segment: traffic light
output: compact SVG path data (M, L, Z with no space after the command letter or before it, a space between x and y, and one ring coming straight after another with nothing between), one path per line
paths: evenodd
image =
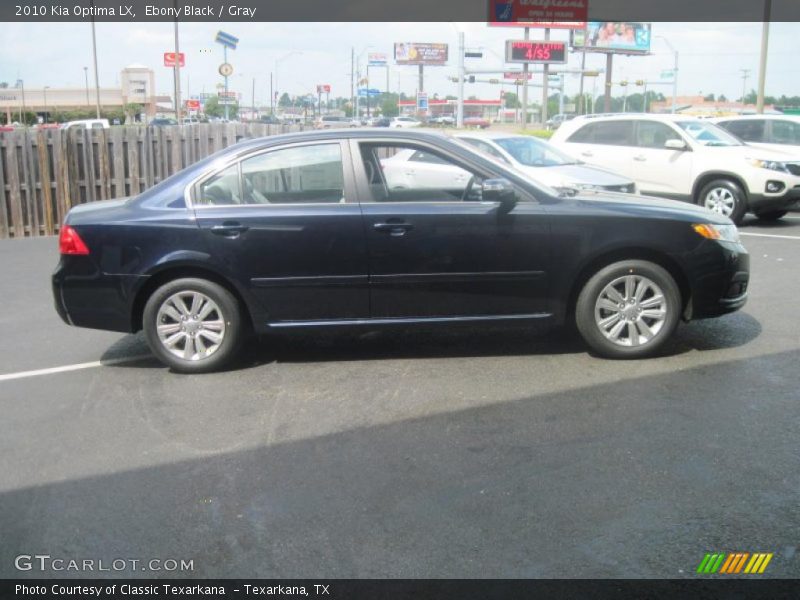
M471 83L475 83L475 77L474 75L470 75L468 78L468 82Z
M643 86L645 84L644 80L636 80L635 84L638 86Z
M497 84L499 83L499 79L493 78L492 78L487 81L491 84Z
M626 80L624 80L619 83L620 86L625 87L628 85L628 81Z

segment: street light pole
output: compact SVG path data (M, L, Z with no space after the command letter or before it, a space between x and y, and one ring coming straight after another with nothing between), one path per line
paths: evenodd
M88 76L88 68L89 67L85 66L83 68L85 76L86 103L88 107L89 105L90 107L89 91Z
M771 12L771 0L765 0L764 13L764 19L762 25L762 33L758 79L758 88L756 106L756 112L763 115L764 109L764 104L765 82L767 59L769 31L769 23Z
M174 66L175 109L176 119L179 125L181 125L181 100L180 77L180 63L179 40L178 21L176 18L174 25L174 59L175 57Z
M44 98L44 123L46 124L48 121L48 116L47 101L46 90L49 89L49 86L44 86L43 90Z
M99 79L97 53L96 40L95 22L93 17L91 22L92 36L93 58L94 68L96 109L96 118L100 119L100 100Z
M677 109L677 93L678 73L679 53L664 36L656 36L663 40L669 48L674 53L673 82L672 102L671 113L675 113Z

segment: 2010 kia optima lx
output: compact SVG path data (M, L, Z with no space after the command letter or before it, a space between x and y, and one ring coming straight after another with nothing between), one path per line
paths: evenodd
M574 318L583 338L598 355L634 359L654 353L670 336L680 320L720 315L740 308L746 301L750 260L730 219L700 207L625 194L593 193L568 198L453 138L432 132L399 130L326 130L244 141L187 168L132 199L99 202L71 209L60 232L61 259L52 278L56 309L71 325L128 332L142 329L154 354L173 369L185 372L212 371L233 357L246 333L293 328L511 321L554 325ZM414 150L422 164L433 160L452 168L441 182L425 177L412 187L387 182L381 162L404 150Z

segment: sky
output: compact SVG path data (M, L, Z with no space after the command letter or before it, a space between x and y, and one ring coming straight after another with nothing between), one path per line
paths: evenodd
M450 44L450 60L446 66L425 68L425 87L429 94L456 94L457 84L447 79L457 74L458 31L464 31L467 49L483 49L482 59L465 59L468 69L519 68L503 63L504 39L522 39L522 29L489 27L482 23L184 23L179 25L180 50L186 53L186 68L182 70L182 96L213 91L221 79L216 70L222 61L222 48L212 40L219 28L240 38L239 47L227 56L235 71L229 88L243 93L249 102L254 78L256 102L263 105L269 102L269 79L272 72L274 89L294 95L315 93L316 84L331 84L331 97L350 95L351 48L365 65L368 52L392 54L393 42L440 42ZM672 68L674 57L661 35L679 52L678 95L723 94L731 100L742 96L742 69L749 69L747 89L756 89L762 27L761 23L653 23L651 55L640 57L615 56L613 81L644 79L658 81L663 71ZM91 27L89 23L0 23L0 81L14 82L21 77L27 87L84 87L84 66L88 66L92 85ZM157 94L173 95L172 70L163 66L163 53L174 49L174 23L97 23L100 87L118 86L120 69L135 62L155 70ZM765 93L769 95L800 95L800 69L796 51L800 23L771 23ZM417 67L390 65L389 90L413 94L417 86ZM498 99L502 88L513 92L513 87L477 83L465 85L465 95L488 99ZM386 88L386 69L370 69L371 87ZM586 69L605 68L605 58L601 54L587 54ZM567 94L578 93L579 76L566 75L565 85ZM551 40L568 40L568 32L552 29ZM568 68L580 67L580 54L571 55ZM649 87L671 96L671 84ZM542 31L533 29L530 39L542 39ZM602 77L596 81L596 94L602 94ZM531 88L532 98L539 98L541 91ZM592 79L586 79L586 91L592 91ZM614 87L613 95L622 95L622 88Z

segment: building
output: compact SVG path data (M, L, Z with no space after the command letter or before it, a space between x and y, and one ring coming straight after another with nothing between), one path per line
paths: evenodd
M21 86L0 89L0 111L5 114L6 122L18 120L22 109L42 115L57 110L69 110L91 108L96 106L96 91L94 86L74 88L60 88L56 87L30 88ZM142 112L151 117L166 109L158 103L171 103L171 96L157 96L155 90L154 71L143 65L134 64L122 69L120 76L120 88L100 87L99 92L101 109L121 109L125 104L135 103L142 106Z
M502 100L486 100L470 99L464 101L464 118L477 117L493 121L497 120L502 104ZM458 103L457 100L448 100L428 99L429 108L428 113L428 117L450 116L455 117ZM412 116L417 115L417 105L415 100L399 100L398 107L401 115Z
M741 102L719 101L706 100L703 95L676 97L676 111L686 115L713 117L720 116L728 116L744 114L756 114L756 106L752 104L742 104ZM662 101L651 102L649 108L651 113L669 113L672 109L672 97ZM779 112L772 106L765 106L763 112L775 114Z

